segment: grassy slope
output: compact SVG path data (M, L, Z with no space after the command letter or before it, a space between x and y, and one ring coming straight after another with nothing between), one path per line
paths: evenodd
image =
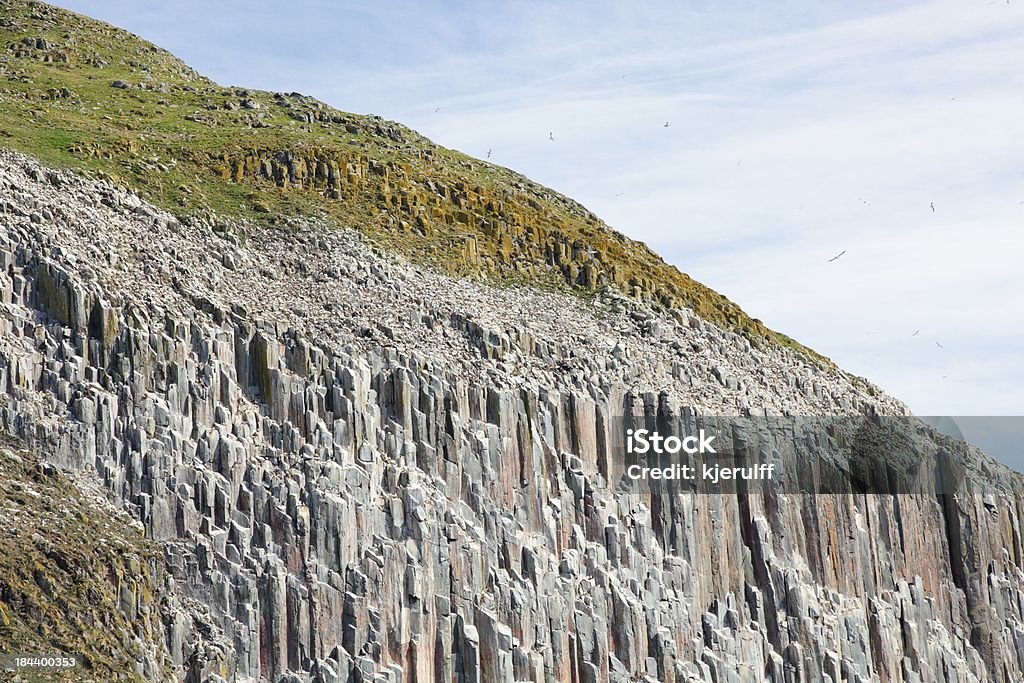
M667 264L643 244L618 234L580 205L513 172L436 145L403 126L374 117L342 113L306 96L221 87L202 77L167 52L114 27L39 2L0 0L0 145L30 153L51 164L103 175L138 191L143 197L183 217L199 216L226 227L232 217L275 223L292 216L311 216L363 231L371 240L416 262L456 274L484 276L496 281L592 292L609 285L660 307L690 307L705 318L742 334L756 344L766 342L798 349L819 360L823 359L743 313L736 305Z
M133 671L138 646L160 642L157 575L162 564L159 548L143 539L142 533L89 500L73 483L57 471L43 473L34 455L0 440L0 574L0 654L81 655L83 665L72 672L31 675L23 671L21 680L134 681L142 679L126 672ZM0 680L8 680L13 674L0 672ZM165 678L173 678L168 660Z

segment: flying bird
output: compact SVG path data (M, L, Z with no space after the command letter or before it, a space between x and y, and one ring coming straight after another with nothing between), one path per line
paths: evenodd
M935 207L934 202L931 202L930 205L931 210L934 214L935 210Z
M940 343L936 341L936 346L941 349L944 349L944 346Z
M871 204L866 200L861 197L858 197L858 198L863 204L867 206L871 206Z
M920 330L918 328L912 335L912 337L917 336L920 332Z
M492 149L489 149L487 153L487 157L488 159L491 158L492 154Z
M832 258L828 260L829 263L833 262L840 258L841 257L846 253L846 250L844 250Z
M665 128L667 128L671 125L670 124L667 120L664 125Z
M550 141L554 141L553 132L549 132L549 139Z

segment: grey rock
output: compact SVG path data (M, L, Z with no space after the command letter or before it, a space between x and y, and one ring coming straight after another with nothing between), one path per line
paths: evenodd
M43 168L23 155L0 152L0 427L108 496L163 546L169 576L156 648L166 648L181 680L275 681L990 681L1023 680L1024 643L1020 489L1004 470L991 470L1011 483L985 496L678 496L662 499L616 493L609 485L609 417L627 409L653 416L660 405L725 415L752 408L767 414L908 414L904 405L839 370L813 368L793 350L755 347L687 311L671 315L636 309L611 293L591 305L559 294L503 289L431 273L373 252L355 233L299 224L281 231L241 224L217 232L197 221L187 226L114 186ZM127 614L137 602L128 588L118 599ZM153 232L154 219L177 229Z

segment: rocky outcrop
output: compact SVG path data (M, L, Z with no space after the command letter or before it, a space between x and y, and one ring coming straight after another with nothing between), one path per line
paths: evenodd
M720 311L732 314L732 322L738 326L743 322L731 303L707 291L693 299L691 282L676 282L680 274L668 278L656 264L646 262L636 245L619 234L608 234L597 217L575 203L553 195L539 200L540 187L525 179L518 187L470 181L458 177L442 180L446 174L437 169L427 172L408 162L375 159L361 151L341 151L329 148L288 151L248 150L225 154L210 163L223 180L239 183L266 180L285 190L308 191L351 204L368 201L381 211L390 229L431 239L447 228L462 236L446 249L445 258L462 260L451 265L467 273L497 274L509 270L526 279L546 278L552 269L564 282L591 292L612 284L634 297L647 299L669 308L686 304L707 314L717 305ZM434 155L429 149L414 156L431 163ZM588 237L577 235L579 221L586 222ZM756 337L764 336L766 330L759 328L748 331ZM378 126L377 134L384 135L388 130Z
M191 681L633 681L1016 681L1022 676L1021 500L1013 491L989 496L660 496L614 494L608 456L610 418L621 411L657 411L660 403L728 414L906 413L902 405L836 370L823 369L789 349L761 348L686 311L658 312L609 291L592 303L560 295L496 288L431 273L375 253L352 234L305 226L277 232L247 225L245 244L201 225L184 225L121 190L41 167L26 157L3 153L0 180L0 427L55 466L94 479L161 547L169 580L158 642L178 677Z

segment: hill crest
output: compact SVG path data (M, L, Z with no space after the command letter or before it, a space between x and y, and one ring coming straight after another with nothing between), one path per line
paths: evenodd
M765 342L795 348L819 362L825 359L745 314L737 305L668 264L644 244L615 231L582 205L517 173L437 145L405 126L378 117L341 112L305 95L218 86L163 49L118 28L39 2L3 0L0 27L0 145L33 155L50 164L111 179L181 217L199 219L222 231L231 229L235 218L260 223L286 222L292 216L312 217L359 230L385 249L450 274L483 277L493 281L590 293L610 287L657 307L692 309L695 313L758 344Z

